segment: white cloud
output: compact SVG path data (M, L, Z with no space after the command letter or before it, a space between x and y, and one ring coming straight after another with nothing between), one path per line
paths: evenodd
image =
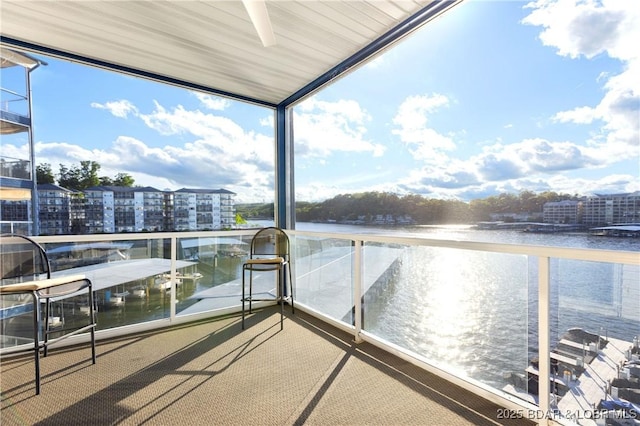
M205 94L198 92L192 92L196 96L203 106L204 106L208 109L219 111L222 111L226 109L231 105L231 101L227 99L217 96Z
M118 113L123 112L123 117L135 111L134 116L161 135L181 135L187 142L177 145L154 147L150 143L131 136L118 136L109 148L89 150L69 143L37 143L35 147L38 158L53 165L56 173L58 164L75 165L88 158L101 164L100 176L112 176L122 171L134 177L136 184L160 188L177 189L181 187L222 188L241 194L237 201L272 201L274 184L274 140L272 136L244 130L235 121L223 116L188 110L181 105L168 109L156 101L154 110L148 114L144 114L128 101L117 101L95 107Z
M571 0L539 0L526 5L532 11L523 23L542 27L540 38L544 45L556 48L558 55L570 58L594 58L599 55L605 55L621 61L622 71L618 74L600 74L599 79L603 89L603 97L593 105L579 105L574 108L557 112L552 118L557 124L600 125L588 140L560 141L534 137L513 143L496 143L483 147L483 151L466 159L456 160L449 155L457 142L431 125L432 116L449 105L447 98L438 94L409 97L400 107L393 122L397 127L394 131L421 165L398 182L402 190L435 197L458 197L465 199L484 197L500 192L511 192L526 189L536 191L550 190L569 193L628 192L638 190L640 184L637 176L622 174L605 178L585 173L590 170L598 170L629 158L640 158L640 78L638 41L640 34L640 10L634 2L621 1Z
M640 8L635 1L618 0L539 0L525 5L533 11L522 22L526 24L543 27L540 38L544 45L556 48L558 55L573 58L584 57L590 59L602 54L621 61L623 70L619 75L602 74L599 79L604 81L604 96L596 106L578 106L570 110L558 112L552 119L565 123L588 124L600 119L603 123L604 139L591 142L622 144L637 147L640 143L640 53L636 43L640 38Z
M138 112L137 108L132 103L127 100L121 100L117 101L113 101L102 104L95 102L91 103L91 107L99 109L103 109L109 111L113 115L120 118L127 118L129 114L136 115Z
M232 139L241 140L245 139L245 131L233 120L223 116L206 113L197 110L193 111L185 109L181 104L169 110L162 106L156 101L154 101L155 109L151 114L144 114L140 113L139 116L147 126L163 135L174 135L185 134L210 139L215 139L220 138L224 140Z
M617 160L616 156L605 150L603 146L593 147L585 147L569 142L554 142L538 138L524 140L518 143L508 144L497 143L483 147L482 152L467 159L457 159L442 156L442 161L435 163L423 162L421 167L409 171L406 177L397 182L402 191L421 194L440 198L457 198L466 199L495 194L497 192L511 192L526 189L539 192L550 190L561 192L584 194L596 190L603 181L593 179L571 177L571 172L602 167ZM634 183L638 179L628 175L621 175L621 179L606 185L612 188L617 186L619 192L624 192L640 185Z
M401 129L411 131L424 128L427 124L428 120L428 114L436 112L443 107L447 106L449 103L448 97L436 93L432 95L417 95L409 97L399 106L397 115L393 118L393 123L398 125Z
M365 66L365 68L374 69L376 69L381 67L387 62L385 58L385 55L381 54L380 54L368 62Z
M399 107L392 123L398 126L392 130L392 134L399 136L401 142L405 143L415 159L426 163L437 164L445 161L447 157L444 152L454 150L456 145L449 136L443 135L434 129L428 127L429 116L437 112L442 108L449 106L449 101L446 96L439 94L411 96L405 99Z
M387 148L383 145L371 142L364 137L367 131L366 125L371 121L371 117L356 101L348 100L342 100L334 102L321 101L313 96L299 105L295 110L294 121L295 125L296 155L303 157L326 157L335 152L345 152L370 153L374 156L381 156Z

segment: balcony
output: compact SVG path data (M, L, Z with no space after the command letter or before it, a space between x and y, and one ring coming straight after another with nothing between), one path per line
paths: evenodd
M288 317L283 332L279 328L279 312L272 307L253 314L247 330L241 331L239 318L235 316L222 317L171 328L106 340L99 344L97 365L89 365L82 357L88 349L55 352L43 361L43 384L41 396L34 396L31 381L33 366L31 357L3 361L3 424L29 423L74 424L80 421L84 424L274 424L396 424L400 423L473 425L487 424L501 412L499 407L366 343L355 345L350 335L331 327L304 313Z
M136 422L188 423L192 416L215 419L221 423L315 424L423 423L435 418L442 424L518 423L528 419L543 425L549 416L560 422L590 424L583 419L594 407L580 405L593 396L576 397L575 388L600 375L592 384L604 394L614 377L634 374L616 366L623 358L637 356L637 336L640 332L640 258L637 252L546 247L375 235L355 235L289 231L294 249L296 315L288 315L281 333L276 312L267 301L251 317L246 331L239 328L240 270L253 231L210 232L38 237L51 253L58 274L83 272L94 282L98 304L98 363L94 366L82 363L84 349L60 350L43 360L43 393L60 395L53 406L43 410L40 400L32 395L32 359L19 357L30 331L5 323L3 355L3 421L9 412L34 413L33 421L84 418L90 423ZM597 338L596 346L568 341L565 334L576 327ZM66 300L56 308L61 321L73 321L78 301ZM536 396L530 378L553 377L553 391ZM267 291L273 287L272 276L257 278ZM81 343L85 336L69 339L71 343ZM75 244L88 250L66 249Z

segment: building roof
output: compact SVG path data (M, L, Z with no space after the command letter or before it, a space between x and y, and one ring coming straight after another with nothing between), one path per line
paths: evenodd
M640 191L634 191L636 192L626 193L605 194L595 194L594 196L598 198L621 198L632 197L636 197L640 196Z
M55 184L47 183L43 183L45 184L38 184L37 186L37 190L40 191L56 191L69 192L73 192L73 191Z
M345 73L461 1L457 0L400 0L353 1L345 0L307 1L303 0L251 2L266 5L266 9L256 14L256 19L271 26L276 44L265 47L242 1L117 1L103 2L81 1L50 2L46 1L2 0L0 4L0 41L13 48L79 61L106 68L225 95L271 107L292 102Z
M185 193L196 193L209 194L213 193L224 194L228 194L235 195L235 193L231 191L224 189L214 189L194 188L182 188L180 189L172 192Z
M58 277L79 274L83 274L94 283L93 290L96 291L113 287L118 285L143 279L171 271L171 259L150 258L146 259L126 260L85 266L53 272L52 277L56 278ZM178 260L176 263L176 268L182 268L196 264L196 262ZM62 298L72 297L72 295L61 297Z
M165 192L158 189L149 186L145 187L141 187L133 186L135 187L115 186L93 186L95 187L86 188L85 191L98 191L121 192Z

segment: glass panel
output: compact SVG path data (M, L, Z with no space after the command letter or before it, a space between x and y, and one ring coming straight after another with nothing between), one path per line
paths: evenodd
M371 283L364 296L364 330L427 359L429 363L464 378L472 379L500 390L509 385L514 393L516 386L526 390L525 368L529 354L529 334L536 331L529 327L530 303L528 281L528 262L525 256L501 254L442 248L367 244L365 251L365 275Z
M167 290L167 275L170 271L170 239L150 239L146 240L114 241L109 240L75 243L47 244L45 248L49 257L54 277L60 274L83 274L93 282L97 312L97 330L100 330L165 318L170 316L170 294ZM68 308L66 301L57 302L61 311Z
M4 156L0 156L0 176L10 178L27 180L31 179L31 162L26 158L21 159ZM2 140L2 144L7 144L14 140L15 140L17 144L24 143L20 148L28 152L29 148L28 142L24 141L16 135L3 135ZM25 139L27 134L25 132Z
M551 372L554 385L552 389L552 405L560 416L570 418L580 424L593 424L594 418L633 419L640 415L637 411L625 411L625 401L640 405L640 352L638 348L638 337L640 333L640 271L638 266L560 259L553 259L551 273L552 279L551 348Z
M3 295L0 295L0 348L4 349L9 347L16 346L33 342L33 301L32 296L28 294L18 295Z
M19 65L5 66L9 64L3 61L3 66L1 70L2 80L0 83L0 110L19 115L25 117L29 117L28 81L27 83L28 74L25 68Z
M178 259L189 264L179 270L176 314L184 315L240 306L241 302L242 265L248 256L252 235L240 236L191 237L178 239Z
M353 248L350 240L304 236L296 236L294 240L295 266L295 301L306 305L317 311L337 320L345 322L349 325L353 325L353 289L352 282Z

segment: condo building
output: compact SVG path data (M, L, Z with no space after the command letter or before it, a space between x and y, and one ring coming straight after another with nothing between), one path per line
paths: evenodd
M177 231L194 230L215 230L229 227L235 224L235 214L234 199L235 193L224 189L215 190L187 188L183 188L173 193L173 217L174 215L173 229Z
M72 201L74 192L70 190L54 184L40 184L37 186L38 200L39 235L62 235L70 233L72 221L72 210L78 210L71 207L75 204Z
M636 191L632 193L597 195L586 199L584 205L584 224L597 226L602 225L625 224L640 223L640 191Z
M562 201L545 203L543 207L543 220L545 223L560 224L577 224L582 222L582 210L583 202L572 200L564 200Z
M39 235L48 235L142 232L214 230L228 228L235 224L235 215L234 192L222 189L181 189L177 191L162 191L152 187L134 187L98 186L77 192L52 184L38 185L39 203L38 207L40 222Z

